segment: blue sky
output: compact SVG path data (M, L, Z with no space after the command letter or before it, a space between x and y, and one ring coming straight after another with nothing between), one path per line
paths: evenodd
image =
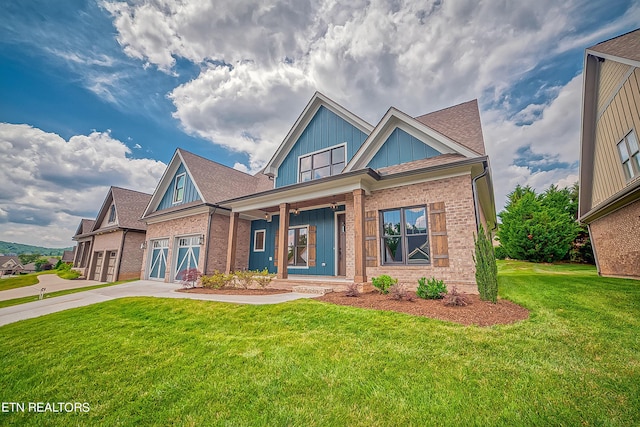
M191 1L158 0L134 2L82 0L56 1L1 2L0 8L0 158L5 189L0 195L0 240L67 247L81 217L95 217L110 184L151 193L177 146L238 169L256 171L268 160L316 89L375 125L391 105L415 116L476 98L480 102L485 141L491 162L499 210L515 184L531 185L541 191L551 184L569 185L577 180L582 66L585 48L638 27L640 7L631 1L545 1L506 5L502 2L450 1L353 1L347 6L321 1L282 1L270 3L235 0Z

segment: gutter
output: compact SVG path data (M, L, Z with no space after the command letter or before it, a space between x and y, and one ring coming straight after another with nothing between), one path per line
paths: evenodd
M209 215L207 227L207 233L205 236L205 256L202 273L204 275L206 275L207 269L209 250L210 243L210 239L209 239L212 220L213 216L215 213L218 207L216 206L215 205L213 210Z
M483 160L483 168L484 168L483 172L472 179L472 189L474 206L476 226L476 231L479 232L480 225L480 221L479 202L477 192L477 181L485 176L489 179L488 175L489 173L488 162L485 160ZM492 231L496 229L496 224L491 230Z

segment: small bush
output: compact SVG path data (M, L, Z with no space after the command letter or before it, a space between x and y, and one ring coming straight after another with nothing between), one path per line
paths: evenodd
M213 289L220 289L229 286L233 279L233 276L228 274L222 273L217 270L215 270L213 275L207 276L202 276L200 279L201 285L206 288Z
M254 280L254 276L257 272L250 270L240 270L233 272L240 286L244 289L250 289L251 285Z
M507 258L507 254L505 250L502 246L498 246L494 248L495 259L503 260Z
M417 289L416 293L420 298L427 299L441 299L447 293L447 289L445 284L443 280L439 280L433 277L427 280L424 276L418 281L419 285Z
M191 268L189 269L181 270L176 277L180 280L184 288L191 288L195 287L197 280L203 275L195 268Z
M360 296L360 292L356 283L349 283L351 284L347 285L347 289L345 295L348 297L358 297Z
M388 289L392 299L400 301L401 300L413 301L413 298L407 289L406 285L400 284L394 284Z
M457 286L453 286L450 292L445 296L444 295L443 301L444 305L449 306L466 306L470 304L469 298L463 293L459 293L456 287Z
M78 271L74 270L67 269L65 270L58 270L57 274L60 278L68 280L72 280L76 279L80 277L80 273Z
M383 275L372 278L372 285L379 290L380 293L384 294L388 294L390 287L398 282L398 279L395 279L387 275Z
M263 289L267 287L272 280L275 275L274 275L270 273L269 272L267 268L263 269L265 270L260 271L256 271L255 274L254 280L255 280L259 287Z

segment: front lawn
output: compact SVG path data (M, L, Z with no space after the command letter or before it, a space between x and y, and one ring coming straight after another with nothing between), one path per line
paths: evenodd
M44 274L52 274L56 273L56 270L49 270L41 272L15 276L3 279L0 279L0 291L34 285L39 283L38 276Z
M0 425L34 425L337 425L638 425L640 421L640 281L598 278L591 267L543 266L514 262L500 262L500 295L531 309L531 319L516 324L486 328L464 326L392 312L373 311L306 300L271 306L242 306L202 301L135 298L110 301L0 327L0 402L88 402L89 413L0 413Z

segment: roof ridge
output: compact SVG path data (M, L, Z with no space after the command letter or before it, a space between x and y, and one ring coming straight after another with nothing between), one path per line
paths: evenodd
M636 28L625 33L615 36L603 41L597 43L587 48L587 50L589 50L597 46L614 40L628 35L637 31L640 31L640 28Z
M144 192L137 190L135 190L117 186L111 186L111 189L115 189L122 190L130 192L133 192L146 195L152 195L149 193Z
M465 104L468 104L474 102L478 103L478 99L474 97L474 99L457 104L437 110L432 111L428 113L422 114L414 117L412 118L416 119L436 113L442 112L448 110L459 107ZM391 107L394 108L396 107Z
M250 177L254 177L256 175L252 175L248 173L234 168L229 166L207 158L184 149L178 147L177 150L184 154L185 153L189 154L204 160L208 162L213 163L217 165L245 175Z

